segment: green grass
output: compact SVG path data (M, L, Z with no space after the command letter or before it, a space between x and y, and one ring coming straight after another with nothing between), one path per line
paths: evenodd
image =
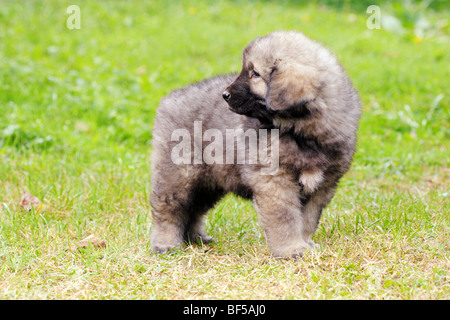
M314 2L307 5L294 2L190 1L2 1L0 8L0 299L419 299L450 299L450 292L449 119L449 7L439 0L424 10L417 1L406 7L400 2L380 1L383 14L394 15L402 21L406 32L401 35L385 30L367 30L366 2ZM314 239L322 248L298 261L276 260L271 258L251 203L230 195L209 212L207 231L218 240L214 246L192 246L173 255L162 256L150 254L149 231L152 223L148 205L152 122L159 100L171 90L216 74L239 71L241 51L254 37L279 29L298 29L329 47L337 54L361 94L364 112L359 133L359 147L351 170L342 181L335 197L324 213ZM92 233L106 241L107 247L72 251L67 248ZM66 29L66 7L76 3L81 9L81 30ZM40 198L44 205L38 210L26 213L18 204L24 190ZM425 17L430 26L422 37L413 33L418 16Z

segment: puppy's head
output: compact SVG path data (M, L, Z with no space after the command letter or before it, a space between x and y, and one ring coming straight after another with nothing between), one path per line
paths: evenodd
M279 31L253 41L246 47L243 53L242 71L234 82L224 91L223 96L234 112L257 118L270 119L275 115L280 115L293 112L300 114L307 112L307 104L315 99L319 92L319 72L314 63L314 42L300 33Z

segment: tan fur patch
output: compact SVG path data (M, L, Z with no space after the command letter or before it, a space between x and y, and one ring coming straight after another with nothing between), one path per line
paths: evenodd
M307 192L313 192L323 180L323 172L321 171L310 171L312 172L305 171L307 172L302 172L302 173L299 178L299 180L303 185Z

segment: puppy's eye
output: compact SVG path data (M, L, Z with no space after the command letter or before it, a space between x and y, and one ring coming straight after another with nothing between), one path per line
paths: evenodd
M250 73L250 78L259 78L260 76L260 74L254 70L251 70Z

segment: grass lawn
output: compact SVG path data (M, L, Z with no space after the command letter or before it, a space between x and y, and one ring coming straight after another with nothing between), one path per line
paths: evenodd
M329 1L299 4L295 1L41 1L4 1L0 4L0 299L450 299L450 212L449 197L450 153L449 24L450 8L445 1L436 1L425 9L424 2L379 1L382 17L390 17L381 29L368 29L366 8L371 1ZM149 192L152 122L159 100L171 90L216 74L239 71L242 48L254 38L279 29L299 30L329 47L336 53L361 94L363 106L358 149L351 170L341 182L335 197L325 211L314 239L321 249L298 261L276 260L271 257L251 203L229 195L209 213L206 230L217 240L214 246L191 246L172 255L161 256L150 253L149 233L151 222ZM72 245L92 234L105 241L107 247L70 250ZM67 29L67 6L77 4L81 10L81 29ZM38 197L43 203L29 213L18 204L24 191Z

